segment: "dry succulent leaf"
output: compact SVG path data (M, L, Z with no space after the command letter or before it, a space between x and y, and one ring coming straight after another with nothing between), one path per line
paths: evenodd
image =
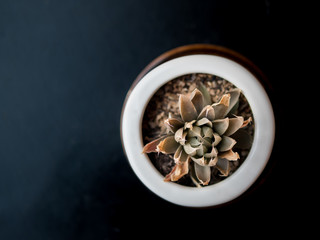
M184 126L184 122L180 119L174 118L170 118L170 117L164 121L165 125L166 125L170 132L174 133L175 132L180 128L183 126Z
M194 90L191 94L190 99L196 109L198 114L200 113L203 108L204 104L204 99L202 94L198 89L194 89Z
M236 118L229 118L229 124L228 128L224 133L225 136L229 136L236 132L243 124L244 120L242 116L236 116Z
M213 146L212 147L212 148L210 152L205 154L204 155L205 158L212 158L216 157L218 153L217 149Z
M211 105L212 103L211 97L210 94L207 89L203 83L199 81L197 85L198 88L201 93L202 93L204 101L204 106L207 105Z
M210 105L208 105L204 107L200 113L198 117L198 119L205 118L203 117L210 119L208 120L213 121L215 118L215 113L213 107Z
M152 141L144 146L142 153L146 153L157 152L157 147L160 142L165 138L168 136L163 136L159 138Z
M204 166L206 166L207 165L205 161L205 159L203 156L198 158L196 157L191 157L192 160L199 165Z
M208 185L208 184L210 180L211 175L211 171L209 166L202 166L196 163L194 164L195 170L195 174L198 179L202 185Z
M196 119L198 115L197 116L197 111L193 104L189 98L183 95L180 95L179 100L179 105L180 113L182 118L185 122L189 122Z
M216 165L218 161L218 156L215 157L210 159L208 163L207 162L207 166L211 167Z
M180 162L185 162L188 158L188 154L184 153L186 152L184 151L182 146L179 146L174 155L174 157L175 163Z
M211 148L212 144L212 140L213 139L209 138L205 137L207 138L200 138L202 142L202 144L208 148Z
M224 115L225 117L236 104L238 102L241 91L240 89L236 88L237 89L233 89L228 92L230 95L230 101L228 109L225 115Z
M200 126L205 125L212 127L212 123L209 119L205 118L203 118L201 119L196 122L196 126Z
M221 141L217 147L218 151L221 152L227 151L231 149L232 149L232 148L236 143L236 141L230 137L224 136L222 136L222 140Z
M228 176L230 171L230 164L228 160L223 158L224 159L220 159L219 157L217 164L216 163L216 167L220 172L222 177L223 176Z
M221 119L215 120L213 122L213 128L217 134L218 133L220 136L223 135L228 128L229 126L229 118L223 118L225 119Z
M191 156L191 157L196 155L196 150L198 149L193 147L189 144L191 143L186 143L183 147L184 151L190 156Z
M190 173L190 177L192 181L196 187L200 188L202 187L195 173L195 168L193 163L190 168L190 172L188 173Z
M179 159L180 159L183 148L181 145L180 145L177 149L175 153L174 154L174 159L176 163Z
M221 139L220 135L216 134L218 133L213 132L214 140L214 146L216 146L221 142L222 138Z
M165 154L170 154L175 153L175 152L179 146L179 144L175 141L174 136L171 136L167 137L158 144L157 149L158 152L161 152Z
M185 122L184 126L184 130L188 129L192 129L193 127L193 125L196 121L197 120L193 120L189 122Z
M208 149L205 145L200 145L197 150L197 152L196 150L197 156L203 156L205 152L206 153Z
M236 145L234 145L238 148L243 149L249 149L251 147L253 140L251 135L246 131L242 129L240 129L232 135L230 136L237 141Z
M188 142L192 147L197 148L201 144L197 137L193 137L189 139Z
M227 113L229 106L230 98L230 94L224 94L219 102L212 105L213 108L215 113L215 119L220 119L224 118L224 117Z
M224 158L230 161L235 161L239 159L240 157L238 153L236 152L231 151L233 150L228 150L228 151L221 153L220 152L218 157L220 158Z
M185 160L187 161L181 162L176 163L176 164L170 173L165 177L164 181L176 181L180 179L183 176L189 172L189 160Z
M194 128L188 130L187 136L190 137L201 137L201 128L197 126L192 127Z
M202 134L203 138L212 138L213 134L213 132L212 128L207 126L203 126L201 129L202 130Z
M183 127L182 127L176 131L174 137L175 141L181 144L182 145L184 145L186 141L186 138L187 132L185 132L183 131Z
M241 127L241 128L245 127L252 121L252 117L249 117L248 119L244 121Z

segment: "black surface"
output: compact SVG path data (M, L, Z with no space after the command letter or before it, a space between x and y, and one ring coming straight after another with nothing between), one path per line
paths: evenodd
M208 238L227 237L231 235L250 236L258 232L265 235L281 230L286 234L293 231L292 226L298 211L295 195L297 183L287 168L287 155L282 155L286 134L286 112L282 91L292 79L284 72L293 68L284 66L291 48L288 44L300 34L304 27L293 22L290 17L296 16L294 10L278 5L280 1L186 1L148 0L104 1L66 0L62 1L44 0L15 1L1 0L0 5L0 239L116 239L127 236L140 237L151 231L157 236L166 238L175 234L181 238L194 232L198 238ZM175 47L191 43L211 43L231 48L246 56L258 65L270 79L273 88L268 90L275 110L277 125L277 138L272 158L275 164L268 178L258 190L235 203L216 209L192 209L175 206L159 198L144 187L132 171L122 151L119 132L120 114L125 95L136 76L149 62L160 54Z

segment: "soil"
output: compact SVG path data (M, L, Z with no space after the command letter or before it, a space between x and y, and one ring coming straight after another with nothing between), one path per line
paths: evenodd
M198 81L200 81L206 86L210 93L213 102L218 102L222 96L230 90L237 87L231 83L224 79L214 75L199 73L195 73L181 76L168 82L157 91L150 100L145 111L142 124L142 132L144 144L146 144L162 135L165 135L167 130L164 124L165 119L167 119L170 113L179 117L178 99L180 94L188 95L195 89ZM164 176L170 173L175 164L172 155L167 155L160 153L149 153L148 156L151 161L158 171ZM242 116L246 119L253 117L251 109L244 95L242 93L239 98L239 107L235 115ZM231 170L229 176L244 162L250 150L250 148L244 150L242 149L237 149L235 144L234 151L240 155L240 159L236 161L231 161ZM209 185L222 181L225 177L220 176L218 170L212 167L212 175ZM190 175L186 175L176 182L176 183L187 186L195 186L189 176ZM253 122L244 129L253 137L254 133L254 126Z

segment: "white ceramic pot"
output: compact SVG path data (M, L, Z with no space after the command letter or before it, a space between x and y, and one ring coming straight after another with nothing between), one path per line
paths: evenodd
M264 169L269 159L273 146L275 130L275 124L273 110L267 94L263 87L255 76L243 66L227 58L215 55L198 54L179 57L161 64L150 71L130 90L123 109L121 123L121 132L124 151L133 170L140 180L153 192L162 198L175 204L191 207L209 207L223 204L235 199L244 193L257 179ZM246 159L240 167L230 176L221 182L201 188L183 186L173 182L164 182L164 178L154 166L151 162L146 154L142 154L143 145L142 132L142 121L145 109L149 101L155 92L162 86L169 81L177 77L191 73L205 73L215 75L224 78L242 90L250 105L253 113L255 124L254 138L252 147Z

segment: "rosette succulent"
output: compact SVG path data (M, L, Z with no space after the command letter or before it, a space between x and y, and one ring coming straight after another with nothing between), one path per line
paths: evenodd
M206 185L210 182L211 176L211 167L217 168L222 176L228 176L230 171L230 161L237 161L240 155L232 149L237 142L232 136L241 128L245 127L251 121L251 117L246 120L241 116L236 116L232 114L238 106L238 102L241 91L236 88L223 95L219 102L212 103L211 97L208 91L203 84L199 84L189 97L182 95L179 96L179 106L180 116L174 116L170 115L164 122L167 128L167 134L156 139L144 146L143 153L156 152L166 154L173 154L175 165L170 173L165 176L165 181L177 181L183 176L189 173L192 180L197 186Z

